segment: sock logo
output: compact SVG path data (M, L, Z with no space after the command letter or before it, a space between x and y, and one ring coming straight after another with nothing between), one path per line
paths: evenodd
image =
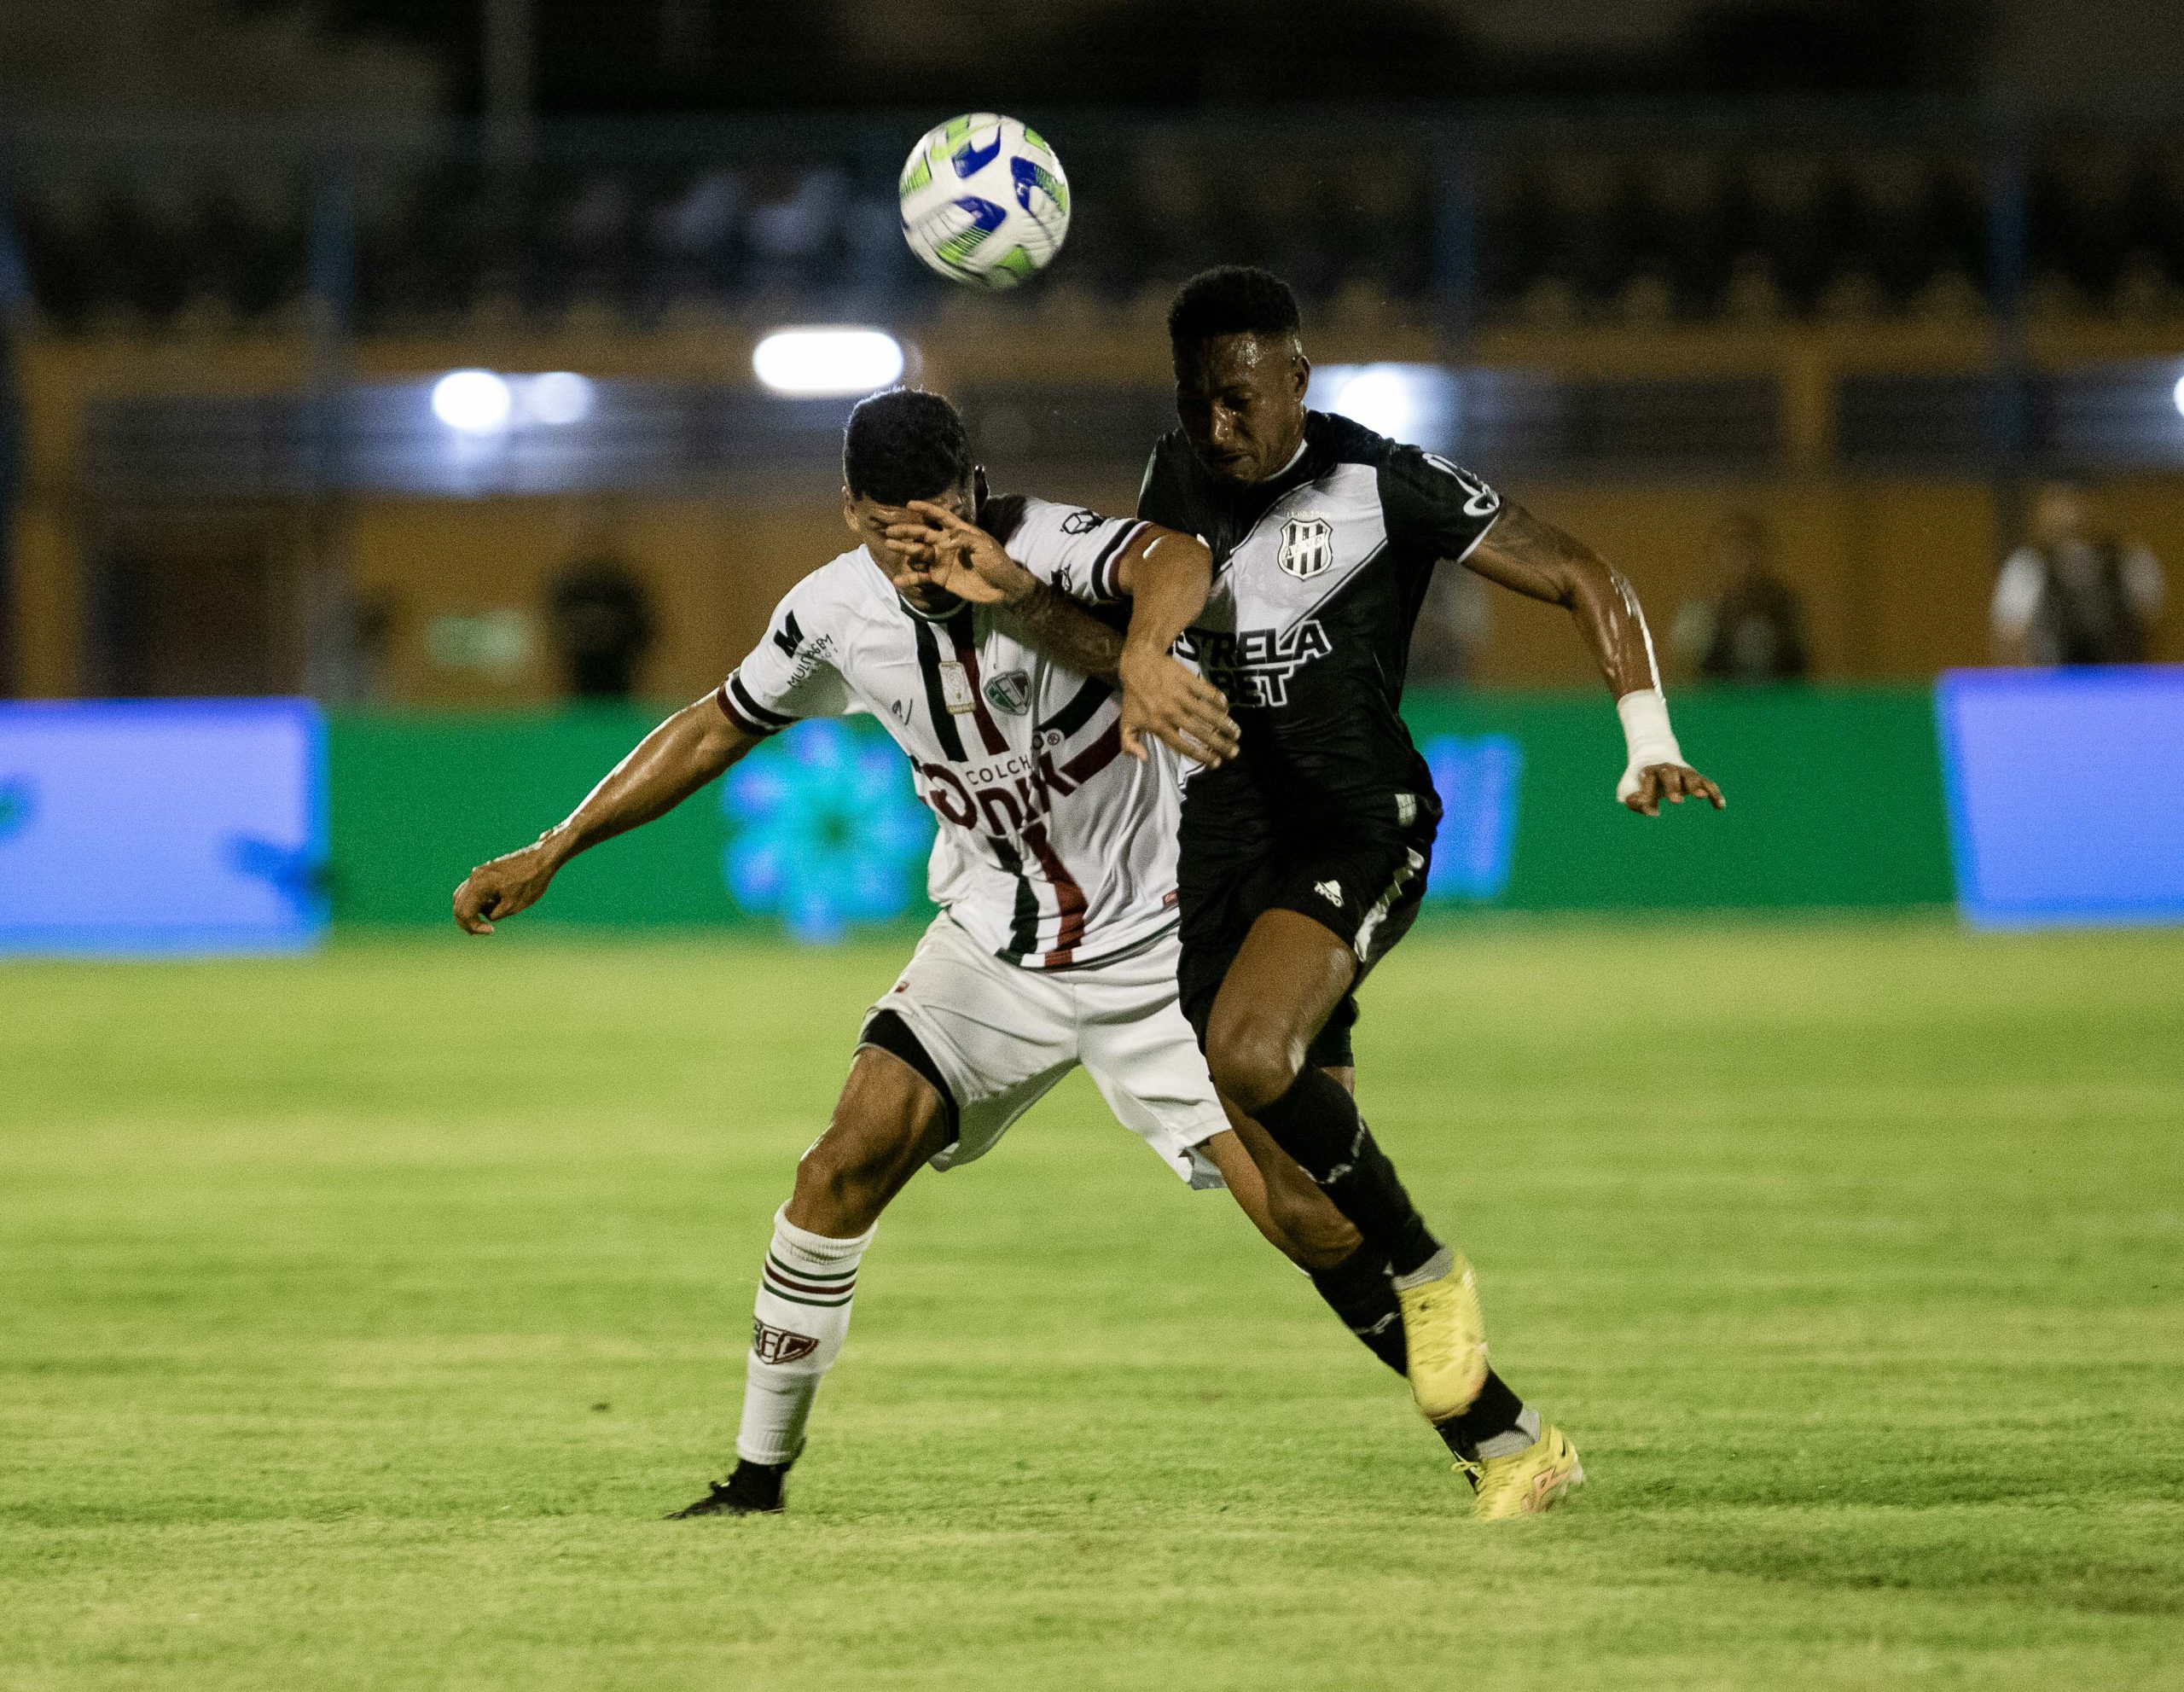
M819 1347L820 1341L813 1337L773 1327L760 1320L753 1319L752 1352L762 1363L783 1364L792 1363L813 1354Z

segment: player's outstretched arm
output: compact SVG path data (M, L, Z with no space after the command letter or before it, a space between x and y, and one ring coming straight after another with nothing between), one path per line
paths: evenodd
M1721 810L1726 804L1716 785L1685 763L1669 723L1649 634L1635 595L1621 573L1577 538L1510 503L1464 561L1484 578L1534 598L1564 606L1571 613L1614 696L1630 754L1616 796L1629 809L1649 817L1658 815L1660 801L1700 798Z
M1114 567L1116 590L1131 602L1131 616L1118 669L1124 689L1122 733L1124 751L1141 760L1146 753L1142 736L1152 733L1184 755L1211 767L1235 754L1240 737L1222 692L1174 658L1173 647L1207 602L1212 579L1211 551L1194 537L1147 524L1125 549Z
M514 916L537 901L561 866L584 849L659 817L718 776L760 741L729 718L711 695L684 708L659 725L599 783L571 815L531 845L475 868L453 894L454 919L469 933L493 933L494 920Z

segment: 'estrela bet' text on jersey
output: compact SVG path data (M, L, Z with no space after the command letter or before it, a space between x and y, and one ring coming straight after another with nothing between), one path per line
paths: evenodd
M1175 927L1177 782L1174 756L1156 744L1144 764L1121 755L1118 700L1107 684L1059 666L1017 638L1006 610L967 604L931 617L908 604L860 545L804 578L778 604L764 637L718 690L720 708L750 734L770 734L803 718L869 712L912 759L919 795L940 820L929 869L929 894L984 946L1025 968L1059 968L1096 963L1136 950ZM1101 603L1113 600L1112 566L1143 524L1014 495L985 501L978 519L1030 573L1066 593Z

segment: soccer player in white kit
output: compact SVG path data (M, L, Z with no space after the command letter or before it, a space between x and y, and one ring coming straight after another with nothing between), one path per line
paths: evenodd
M1229 1125L1176 994L1177 754L1215 764L1234 750L1236 730L1217 692L1172 659L1132 681L1132 731L1125 736L1114 677L1122 636L1069 596L1109 603L1127 596L1133 568L1158 549L1201 544L1152 524L1020 497L986 497L959 416L939 395L897 389L860 403L845 433L845 515L861 543L802 580L781 602L758 642L717 691L661 724L566 820L530 846L474 869L454 897L457 922L479 934L536 901L569 857L667 811L768 737L803 718L869 712L912 758L918 793L939 820L928 882L938 914L898 980L870 1009L833 1123L802 1160L762 1265L735 1471L680 1515L778 1512L819 1385L845 1341L862 1258L881 1211L921 1164L944 1170L978 1158L1073 1067L1084 1066L1115 1115L1194 1188L1226 1185L1264 1236L1308 1270L1343 1259L1358 1243L1352 1227L1294 1165L1265 1174ZM934 546L936 520L968 545Z

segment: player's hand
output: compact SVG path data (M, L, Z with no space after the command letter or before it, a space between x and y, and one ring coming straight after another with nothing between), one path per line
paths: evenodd
M1647 817L1658 817L1662 799L1680 805L1687 797L1706 799L1716 811L1725 809L1726 801L1716 784L1691 767L1678 764L1658 764L1647 766L1637 773L1635 785L1618 796L1630 810Z
M543 841L502 856L474 869L453 893L454 918L467 933L481 935L494 933L494 920L511 916L535 904L546 891L559 865Z
M1234 756L1240 746L1240 730L1228 712L1225 695L1170 654L1141 656L1126 648L1119 666L1123 692L1120 715L1122 745L1128 756L1142 762L1147 755L1147 736L1155 737L1181 755L1211 768Z
M996 538L947 509L932 502L919 500L908 503L906 521L888 526L887 537L900 554L921 567L936 586L970 603L1012 604L1027 596L1037 585L1037 579L1011 557Z

